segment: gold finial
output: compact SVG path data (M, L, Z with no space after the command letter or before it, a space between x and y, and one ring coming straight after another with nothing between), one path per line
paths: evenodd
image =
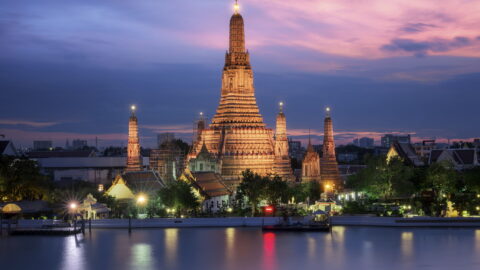
M238 0L235 0L234 9L234 13L237 14L239 13L239 9L240 9L238 2Z
M281 102L279 102L279 106L281 114L283 112L283 108L284 104L281 100Z
M133 114L134 114L136 109L136 106L135 105L131 105L131 108L130 106L132 113Z
M326 113L327 117L330 117L330 113L331 109L330 107L326 107L325 111L326 109Z

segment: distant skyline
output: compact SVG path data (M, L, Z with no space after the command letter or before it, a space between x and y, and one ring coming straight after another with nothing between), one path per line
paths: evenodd
M293 138L306 140L310 129L315 143L320 143L323 129L324 107L331 106L337 144L345 144L358 137L373 137L377 142L384 133L412 134L413 141L434 138L442 142L449 140L471 140L480 136L479 114L480 78L480 1L431 0L417 1L391 0L272 1L240 0L241 13L245 20L246 44L250 52L258 103L266 124L273 129L279 101L285 102L288 132ZM220 83L225 51L228 47L228 26L234 0L126 1L26 1L4 0L0 12L0 132L17 145L31 146L33 140L53 140L55 145L65 145L66 139L87 139L91 145L98 136L100 146L126 144L130 104L137 105L142 147L153 147L158 132L173 132L187 141L191 136L194 121L202 110L210 119L215 112L220 95Z

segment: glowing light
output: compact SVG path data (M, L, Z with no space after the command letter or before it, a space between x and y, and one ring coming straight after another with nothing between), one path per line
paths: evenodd
M69 208L73 210L77 209L78 205L76 203L72 202L71 204L70 202Z
M203 112L200 112L200 116L203 116Z
M235 14L238 14L240 8L237 0L236 2L235 0L234 9Z
M147 199L145 195L139 195L137 198L137 204L142 205L146 203Z
M268 213L273 213L274 209L272 206L268 206L266 207L265 208L265 212Z
M327 190L331 189L331 185L330 184L326 184L325 187L326 191Z
M328 112L330 112L331 108L330 110L330 107L327 107L326 110Z
M232 211L233 213L233 210L230 206L228 209L227 207L227 212L231 213Z
M104 190L104 185L103 184L99 184L98 186L98 190L99 192L103 192Z
M134 105L132 105L131 108L132 111L135 111L136 110L136 106Z

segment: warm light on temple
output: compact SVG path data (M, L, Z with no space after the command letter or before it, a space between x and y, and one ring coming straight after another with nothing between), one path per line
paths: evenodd
M237 14L238 13L240 8L238 3L239 2L235 1L234 8L234 12Z

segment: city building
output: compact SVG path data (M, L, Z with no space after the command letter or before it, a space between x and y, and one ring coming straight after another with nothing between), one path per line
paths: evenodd
M48 175L55 181L85 181L97 184L106 184L111 183L115 176L123 172L126 168L126 164L127 158L125 157L74 157L65 156L61 157L41 157L35 156L33 157L29 155L29 158L37 161L43 174ZM148 164L148 158L145 158L145 164ZM50 152L54 153L55 151Z
M142 159L140 149L139 139L138 132L138 120L135 114L136 107L133 104L131 107L131 115L129 119L128 143L127 150L127 162L126 171L142 171Z
M296 160L301 161L303 158L305 154L305 149L302 147L301 142L302 141L295 141L290 138L288 140L289 152L289 156L296 159Z
M374 146L374 140L373 138L363 137L361 138L357 138L353 140L353 144L359 147L368 148L373 148Z
M225 56L225 64L223 70L220 102L216 112L209 126L197 131L198 136L187 158L189 160L197 156L205 143L208 152L213 154L221 163L221 177L229 187L236 187L240 182L243 170L250 169L254 172L262 175L275 174L275 169L283 166L274 167L275 155L275 143L272 129L267 128L260 113L256 101L252 68L250 62L250 56L245 47L245 40L244 21L238 10L238 5L235 5L236 9L230 20L229 43L229 48Z
M341 181L339 172L338 165L336 158L334 137L333 130L333 124L332 119L330 113L330 108L326 107L326 115L324 121L324 127L323 150L323 154L321 160L321 180L322 184L326 187L330 187L335 190L341 189L342 181ZM330 192L327 189L326 192Z
M417 143L413 144L413 147L418 156L425 160L429 158L430 156L430 154L433 149L436 149L436 145L435 140L431 139L433 140L423 140L422 143Z
M87 140L75 139L72 141L71 148L76 149L81 149L85 147L88 147L88 143Z
M395 142L410 144L411 142L411 138L410 134L406 135L399 135L389 134L385 134L385 135L381 137L381 146L385 148L390 148L390 147L394 141Z
M52 141L48 140L36 140L34 141L33 142L33 150L36 151L41 151L50 150L54 147L51 145L53 145Z

